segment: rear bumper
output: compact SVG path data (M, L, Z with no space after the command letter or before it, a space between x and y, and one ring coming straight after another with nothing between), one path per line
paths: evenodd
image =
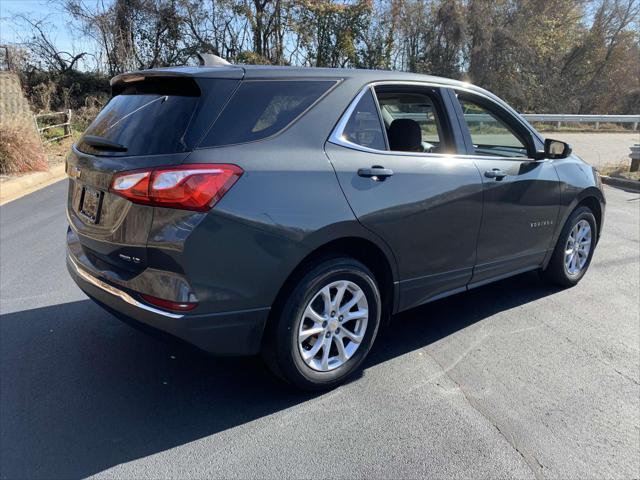
M184 314L167 312L150 306L137 299L136 292L130 292L106 282L86 271L68 250L67 255L67 268L74 281L87 295L123 321L145 330L173 336L209 353L220 355L251 355L259 352L264 328L270 309L266 308L209 314Z

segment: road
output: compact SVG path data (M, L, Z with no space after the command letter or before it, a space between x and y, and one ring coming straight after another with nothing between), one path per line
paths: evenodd
M561 140L571 144L574 152L586 161L596 167L611 166L615 166L623 162L628 166L630 162L629 154L631 145L640 143L640 132L624 133L606 133L602 132L592 133L585 133L557 132L547 131L542 133L546 137Z
M313 395L293 392L273 378L258 359L217 359L169 346L127 327L89 301L69 280L64 266L65 181L0 207L0 373L0 474L2 478L73 478L91 476L110 478L287 478L310 477L337 478L637 478L640 471L640 250L640 201L637 195L609 188L605 230L589 273L578 286L567 291L544 285L533 272L431 304L397 316L393 325L380 333L360 378L329 393Z

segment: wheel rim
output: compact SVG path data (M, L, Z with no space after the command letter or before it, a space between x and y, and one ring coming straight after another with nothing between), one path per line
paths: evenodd
M303 361L312 369L318 371L329 371L340 367L351 359L362 343L367 327L369 314L367 298L362 289L355 283L348 281L337 281L324 286L310 301L303 312L298 331L298 349Z
M585 267L590 253L592 240L592 232L590 224L585 220L581 220L571 229L565 248L564 264L566 273L570 276L574 277L580 274Z

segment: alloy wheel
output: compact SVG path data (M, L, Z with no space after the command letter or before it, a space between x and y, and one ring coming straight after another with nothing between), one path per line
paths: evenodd
M580 274L585 267L590 254L592 239L592 230L589 222L583 219L578 222L572 229L569 234L565 248L564 263L565 271L569 276L574 277Z
M368 322L369 314L367 298L363 290L354 282L342 280L328 284L315 294L304 310L299 324L298 337L298 350L304 362L314 370L324 372L333 370L343 365L353 356L360 346L364 338Z

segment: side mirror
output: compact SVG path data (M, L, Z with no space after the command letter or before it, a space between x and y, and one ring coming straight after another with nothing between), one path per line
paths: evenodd
M572 152L571 146L567 143L557 140L549 139L545 139L544 148L544 157L550 159L558 159L567 158Z

